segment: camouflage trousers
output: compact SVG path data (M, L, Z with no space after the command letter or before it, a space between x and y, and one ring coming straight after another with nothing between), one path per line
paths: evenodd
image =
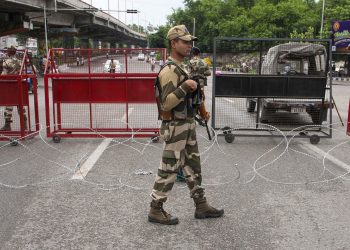
M165 142L161 162L157 174L151 196L154 201L165 202L175 182L179 169L183 170L187 185L190 191L190 195L192 198L197 197L204 196L204 188L201 187L202 178L201 173L201 167L200 158L196 136L196 124L193 118L190 118L185 120L163 121L160 130L160 136Z
M5 121L12 122L12 116L13 110L13 106L6 106L5 108L4 115ZM24 120L27 120L26 113L26 109L24 108L23 107ZM17 108L18 113L20 113L20 110L18 105Z

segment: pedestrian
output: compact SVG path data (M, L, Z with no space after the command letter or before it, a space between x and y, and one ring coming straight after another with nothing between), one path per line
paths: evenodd
M47 57L45 54L43 58L42 69L41 67L42 70L43 75L45 73L45 69L47 62L48 62Z
M164 62L162 58L161 60L160 58L159 63L160 68L162 68L164 64Z
M31 77L29 77L27 78L28 86L28 93L33 93L33 81ZM28 74L32 74L33 72L32 67L31 69L31 65L29 62L27 65L27 69L26 73Z
M155 59L153 58L152 57L150 62L151 64L151 71L154 72L155 68Z
M39 66L42 67L43 63L43 58L44 57L40 56L39 61Z
M16 58L16 48L12 46L7 50L7 57L3 62L3 70L1 74L2 75L18 75L20 72L21 66L21 62L20 60ZM5 107L4 116L5 122L4 126L0 128L0 131L10 131L11 129L11 123L13 122L12 117L13 110L13 106L7 106ZM26 111L24 107L23 109L24 123L24 128L27 129L27 120ZM18 114L20 114L20 109L18 105L17 108Z
M184 25L179 25L171 28L167 34L167 40L169 41L170 55L166 63L158 75L156 83L156 98L159 111L159 116L162 121L160 129L160 135L164 142L162 158L156 177L151 196L152 200L150 205L151 207L148 216L148 221L155 223L171 225L178 223L178 218L174 217L163 209L163 204L167 199L170 192L175 182L179 169L183 169L187 185L190 191L190 197L193 198L195 205L195 218L201 219L211 217L219 217L224 214L224 210L215 208L209 205L204 194L204 189L201 185L202 180L201 171L201 166L195 129L194 110L191 106L192 98L191 100L192 93L197 89L197 83L189 78L185 68L184 61L185 57L189 56L192 46L192 41L198 39L192 36Z
M80 59L79 56L77 56L76 60L76 64L78 67L80 63Z
M116 69L116 64L113 59L111 59L110 64L110 70L109 68L110 73L115 73Z
M191 51L191 58L187 66L187 69L191 79L196 79L198 82L200 86L201 91L201 95L203 98L202 102L204 102L205 95L204 92L204 87L207 86L207 77L211 75L211 72L207 63L203 61L200 57L200 53L201 53L200 49L197 47L193 47ZM183 172L181 168L177 176L177 181L185 181L184 173ZM204 120L208 121L210 117L210 113L205 110L205 106L201 106L203 107L205 111L203 111L205 115Z

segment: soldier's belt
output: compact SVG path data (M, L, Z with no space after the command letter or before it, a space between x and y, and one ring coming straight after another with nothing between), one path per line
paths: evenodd
M186 120L189 119L194 118L194 116L180 117L175 116L172 111L160 111L160 119L164 121L182 120Z

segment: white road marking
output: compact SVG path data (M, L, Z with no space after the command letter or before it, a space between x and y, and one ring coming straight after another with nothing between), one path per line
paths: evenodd
M105 138L101 143L96 149L88 158L80 168L73 176L72 179L76 179L81 180L85 178L88 173L93 167L112 140L112 138Z
M232 103L234 103L234 100L233 100L226 98L222 98L226 101Z
M134 109L135 108L128 108L128 118L132 112ZM126 122L127 117L126 114L127 113L125 113L122 118L121 120L124 122Z
M306 143L304 144L300 144L302 148L309 152L310 154L315 153L319 154L316 156L323 156L318 158L323 158L326 154L326 152L325 152L319 148L311 144ZM336 165L341 168L347 171L350 171L350 166L347 164L341 161L333 156L329 154L328 154L326 158L328 160Z

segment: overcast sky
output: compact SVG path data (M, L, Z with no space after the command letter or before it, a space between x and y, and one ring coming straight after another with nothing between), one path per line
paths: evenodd
M171 9L184 8L183 0L83 0L83 1L93 5L93 6L103 10L108 10L108 1L109 3L110 14L117 18L118 18L118 2L119 4L119 10L123 11L127 9L135 9L141 12L138 14L125 14L125 12L119 12L119 19L123 22L127 24L133 23L137 25L146 26L150 23L154 26L164 25L166 22L166 16L172 13L174 11Z

